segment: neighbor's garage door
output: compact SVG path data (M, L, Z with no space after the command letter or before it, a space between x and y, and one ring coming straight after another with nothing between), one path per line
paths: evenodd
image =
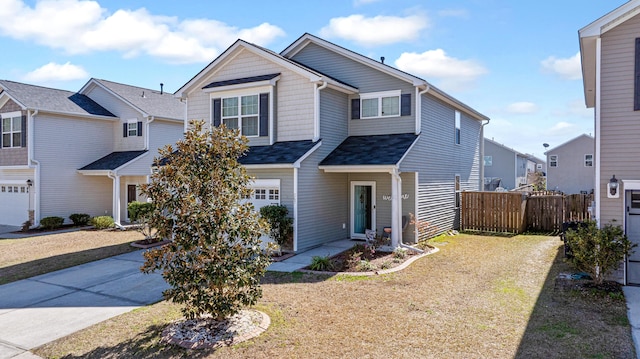
M27 186L0 182L0 224L19 226L23 223L28 220L29 199L29 195Z
M273 180L257 179L250 183L250 188L253 189L250 201L253 205L255 211L259 213L260 209L261 208L268 205L280 205L280 184L279 180Z

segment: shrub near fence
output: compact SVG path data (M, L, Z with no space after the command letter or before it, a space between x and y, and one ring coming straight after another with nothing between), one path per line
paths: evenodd
M461 207L461 230L520 233L526 230L533 231L558 232L562 230L562 223L570 221L582 221L590 218L588 210L591 203L591 195L564 195L560 193L544 192L528 194L517 192L463 192Z

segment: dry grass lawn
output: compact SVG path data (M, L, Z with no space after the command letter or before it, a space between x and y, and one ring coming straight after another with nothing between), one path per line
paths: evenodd
M3 284L45 273L136 250L130 243L143 238L141 234L135 231L108 231L82 230L80 231L54 234L17 239L0 239L0 284Z
M446 237L437 244L441 250L436 254L422 258L403 271L389 275L359 278L339 276L332 277L298 273L268 273L263 282L264 297L256 307L271 316L272 326L259 337L236 346L215 351L188 351L160 343L160 331L172 320L181 316L178 307L165 301L114 318L35 350L36 355L51 358L378 358L635 358L624 299L591 291L586 292L556 287L557 272L568 270L561 257L561 242L557 237L535 236L519 236L511 238L460 235L455 237Z

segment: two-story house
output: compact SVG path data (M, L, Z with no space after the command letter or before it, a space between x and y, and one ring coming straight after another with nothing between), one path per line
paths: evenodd
M484 138L484 190L491 191L501 188L508 190L513 190L531 184L531 178L530 174L537 172L542 172L543 161L538 159L531 155L522 153L490 139Z
M0 146L0 223L18 226L29 219L33 225L38 225L41 218L52 216L67 217L73 213L86 213L92 216L112 215L118 225L127 220L126 203L137 199L137 185L147 182L154 156L158 148L177 141L183 134L184 105L171 94L92 78L78 93L8 81L0 81L0 116L2 120L2 142Z
M579 30L584 94L587 107L595 109L595 182L594 186L595 204L595 216L600 226L612 222L623 227L628 238L635 243L640 243L640 151L640 142L638 138L640 131L640 0L631 0ZM640 250L636 248L635 253L627 258L624 274L619 278L629 284L640 284Z
M293 250L300 251L342 238L364 238L366 229L375 229L380 235L385 227L390 227L392 245L411 243L426 236L455 228L459 219L460 191L478 190L482 183L482 153L483 126L489 122L488 118L422 79L309 34L305 34L279 54L242 40L237 41L177 91L176 95L187 103L186 120L204 119L212 126L224 125L239 129L250 141L248 154L240 160L255 178L253 200L256 207L272 203L287 205L294 220Z
M566 194L576 194L581 193L586 194L594 192L595 175L594 138L589 135L583 134L545 152L547 159L548 166L547 177L547 189L562 192Z

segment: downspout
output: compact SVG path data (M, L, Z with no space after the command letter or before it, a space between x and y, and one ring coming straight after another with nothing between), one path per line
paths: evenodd
M112 213L114 219L114 223L116 227L120 229L125 229L120 222L120 199L119 193L120 189L119 182L119 178L114 172L110 171L106 175L113 180Z
M314 102L314 133L313 142L319 141L320 136L320 90L325 89L328 85L327 81L323 81L322 85L316 87Z
M484 125L485 127L488 123L489 125L490 120L485 120L488 122L484 123L481 123L480 136L480 169L479 190L482 191L484 190L484 174L485 170L484 165Z
M293 170L293 251L297 253L298 247L298 167L294 167Z
M33 198L34 204L34 223L32 223L32 227L36 227L39 226L40 212L40 201L39 197L41 185L40 176L41 172L40 167L40 162L34 158L34 138L35 134L34 127L34 117L38 114L39 110L35 109L31 114L27 109L28 119L28 134L27 138L28 144L27 148L28 152L29 163L35 165L35 170L34 181L35 181Z
M155 116L147 116L146 127L145 125L146 128L144 136L145 136L145 150L149 150L149 143L150 135L149 137L150 123L153 122L155 120Z
M427 93L430 89L430 85L428 83L426 87L424 90L420 91L418 87L416 85L416 94L417 92L416 101L416 123L415 134L417 134L421 133L422 121L422 95Z

